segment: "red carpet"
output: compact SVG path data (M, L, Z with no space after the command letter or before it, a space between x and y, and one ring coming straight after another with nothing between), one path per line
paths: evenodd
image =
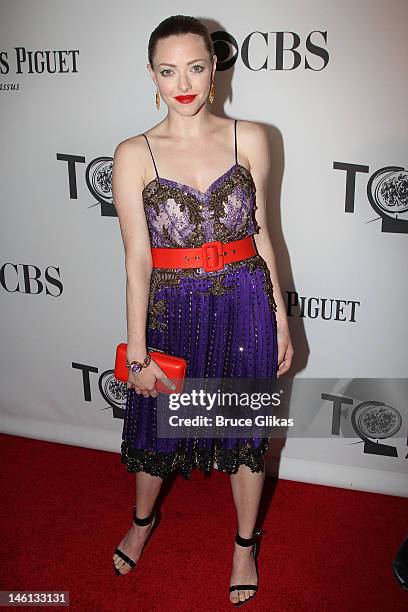
M143 552L137 568L125 576L114 576L111 561L113 550L129 527L134 499L134 476L126 472L117 454L11 436L2 435L2 539L1 590L65 590L70 592L70 610L89 612L221 611L234 609L227 599L235 528L235 514L228 476L214 471L208 478L196 469L190 481L186 481L179 475L163 485L161 496L161 521ZM261 512L264 519L258 564L260 573L259 591L255 599L239 608L246 611L308 612L399 611L408 610L408 593L402 590L392 574L391 561L408 530L408 500L403 498L266 478ZM37 609L58 609L52 606Z

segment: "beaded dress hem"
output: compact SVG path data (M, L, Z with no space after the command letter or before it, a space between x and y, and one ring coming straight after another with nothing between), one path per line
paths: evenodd
M252 447L247 444L228 449L224 449L215 442L213 450L206 448L199 448L197 444L193 444L193 452L184 451L181 442L174 451L169 453L163 453L133 448L123 440L121 447L121 460L125 465L128 472L135 472L142 471L164 479L173 472L181 473L185 480L190 479L193 469L197 468L207 475L211 474L213 461L217 463L217 470L229 474L236 474L241 465L246 465L253 473L264 471L264 455L270 445L270 439L262 438L258 447Z

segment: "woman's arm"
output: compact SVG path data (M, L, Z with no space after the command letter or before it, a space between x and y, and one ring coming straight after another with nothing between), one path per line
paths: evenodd
M270 166L270 154L268 142L264 127L256 122L241 122L243 128L239 140L242 144L242 149L248 157L250 165L250 170L256 186L256 201L257 209L255 214L256 220L260 228L259 233L254 236L258 252L267 263L271 276L274 298L277 305L277 309L276 313L277 319L280 323L287 323L286 309L280 287L275 255L269 233L267 222L267 194Z
M258 233L254 237L258 253L266 262L269 270L273 287L273 295L277 306L276 315L279 351L278 360L279 364L278 377L289 369L294 352L290 337L285 305L280 286L275 255L268 229L267 218L267 196L270 165L270 154L269 145L265 129L261 124L247 121L240 121L241 132L237 142L242 142L242 150L246 152L250 164L250 168L256 187L256 201L257 209L255 213L256 221L260 228Z
M125 252L125 265L127 278L126 289L127 342L127 359L142 361L146 354L146 326L152 264L150 239L142 200L143 180L143 162L145 158L145 153L141 136L121 142L115 149L112 174L112 188L114 204L118 215Z

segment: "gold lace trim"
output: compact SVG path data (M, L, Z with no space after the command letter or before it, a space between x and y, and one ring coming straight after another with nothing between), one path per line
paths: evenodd
M226 217L225 205L228 201L228 197L233 193L239 183L244 189L248 197L252 198L256 203L256 187L251 174L243 167L237 166L232 174L223 180L220 185L212 191L205 206L210 212L210 218L214 225L214 236L222 242L227 242L240 239L250 235L251 231L258 233L260 229L253 212L257 208L255 203L252 214L248 213L243 226L238 230L234 228L229 228L221 221ZM196 194L188 192L187 187L176 186L160 183L156 180L146 187L143 198L145 211L151 205L158 217L164 202L171 198L179 206L179 210L184 213L187 208L190 223L194 224L195 228L188 237L188 243L182 246L187 247L197 247L206 242L202 225L206 220L200 206L201 200ZM181 246L174 240L167 227L162 227L161 231L168 245L176 248Z
M264 470L264 460L263 456L269 446L271 438L261 438L259 447L252 446L246 442L237 444L235 448L225 450L215 439L212 449L199 447L197 438L193 444L192 453L188 453L183 447L183 440L180 440L175 450L169 453L162 453L133 448L123 440L121 447L121 460L125 465L127 471L132 472L143 471L155 476L166 478L172 471L180 471L185 479L189 479L195 466L206 474L211 474L213 459L217 464L218 470L230 474L236 474L240 465L247 465L252 472L260 472Z
M273 285L271 279L270 272L266 262L259 254L257 254L249 258L239 261L226 264L222 271L206 272L202 269L197 268L185 269L169 269L153 268L150 284L148 318L148 328L153 329L159 329L163 331L168 328L165 321L160 321L158 317L166 314L167 303L165 299L154 300L156 291L164 287L177 287L183 278L195 278L197 279L205 277L211 278L212 284L210 287L201 293L208 295L222 296L227 292L234 291L236 287L228 285L223 282L225 278L233 271L244 266L248 269L251 275L257 269L262 269L264 272L263 284L271 311L276 312L277 308L273 293Z

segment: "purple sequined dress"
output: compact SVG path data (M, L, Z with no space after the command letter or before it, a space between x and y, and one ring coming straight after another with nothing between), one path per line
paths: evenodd
M264 259L258 254L247 259L225 265L221 270L208 272L201 269L152 269L146 332L146 345L187 359L188 365L186 376L194 378L216 377L276 378L277 364L276 307L269 270ZM172 180L159 177L149 142L145 136L157 175L143 190L144 206L152 247L197 247L205 242L214 241L228 242L256 234L259 230L254 214L256 206L255 184L249 170L237 162L236 121L234 121L235 163L204 192ZM209 474L214 459L220 472L236 473L240 464L248 465L253 473L263 470L263 455L269 446L269 438L156 438L156 399L139 394L128 388L120 458L130 472L142 471L164 478L176 469L188 480L194 466Z

